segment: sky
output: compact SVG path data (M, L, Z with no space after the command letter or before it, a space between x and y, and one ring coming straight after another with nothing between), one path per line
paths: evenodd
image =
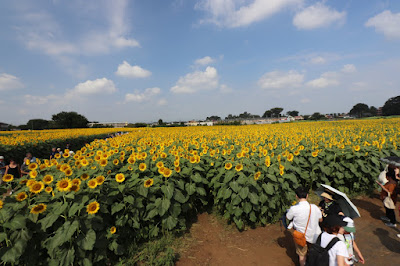
M244 112L261 115L267 110L276 107L284 108L283 113L296 109L300 114L348 112L357 102L381 108L389 97L400 96L400 1L358 0L201 0L37 0L1 0L0 5L0 122L18 125L37 118L50 119L52 115L62 111L75 111L85 116L89 121L112 122L139 122L199 120L214 115L224 118L229 114L237 115Z

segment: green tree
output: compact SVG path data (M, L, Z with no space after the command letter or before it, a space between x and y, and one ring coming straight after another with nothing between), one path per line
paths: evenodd
M285 108L276 107L274 108L272 108L271 111L273 116L275 117L279 117L281 113L284 109Z
M392 115L400 115L400 94L399 96L393 97L387 100L382 108L382 111L383 115L387 116Z
M319 113L320 112L316 112L314 113L313 113L309 119L312 120L318 120L325 119L325 116Z
M369 108L370 115L371 114L373 116L377 116L378 110L376 107L372 106Z
M212 116L208 117L207 116L206 121L220 121L221 119L221 117L214 115Z
M44 129L48 129L50 126L50 121L42 119L32 119L28 121L26 125L21 125L20 128L23 129L40 130Z
M286 114L293 117L298 116L299 112L299 111L292 110L294 111L290 111L286 112Z
M353 116L359 117L360 118L365 116L370 113L370 109L369 109L368 105L367 105L363 103L359 103L355 105L354 105L352 109L350 110L349 114Z
M89 122L86 117L77 113L78 112L66 112L64 111L57 114L52 115L52 119L56 128L86 128Z
M158 125L161 126L163 126L165 124L162 119L159 119L158 121Z
M268 111L265 111L262 117L264 118L271 117L272 117L272 111L270 110L266 110Z

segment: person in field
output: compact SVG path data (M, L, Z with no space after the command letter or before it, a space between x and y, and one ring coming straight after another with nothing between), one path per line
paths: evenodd
M11 174L14 178L15 179L20 178L22 176L20 167L17 163L15 159L11 158L8 165L6 166L5 170L4 175Z
M388 182L385 183L387 184L382 184L378 181L375 182L382 188L382 190L380 195L380 199L383 201L390 193L390 198L391 198L393 202L395 207L397 199L397 182L396 175L397 177L399 171L398 168L390 164L387 172L386 175ZM396 220L395 212L395 208L389 208L385 205L386 216L382 216L381 218L385 223L386 221L385 225L389 227L397 227Z
M289 220L293 220L292 222L295 230L301 233L305 233L306 243L314 243L321 232L321 230L319 226L319 222L322 221L322 214L319 208L315 205L311 204L307 201L308 197L308 191L304 187L300 187L295 190L296 196L298 203L290 208L285 217ZM306 256L308 248L308 244L303 247L295 242L296 252L299 257L299 262L301 266L304 266L306 261Z
M25 158L23 159L23 163L21 167L21 170L22 174L29 174L30 170L28 169L28 165L31 163L36 163L37 161L36 157L33 156L31 152L27 152Z
M6 165L5 161L3 156L0 156L0 178L3 176L5 171Z
M324 198L323 199L319 204L319 206L321 210L323 218L324 220L327 216L332 215L337 215L344 216L344 215L341 208L337 202L336 202L331 194L327 192L324 192L320 195Z
M320 245L322 248L326 248L330 242L340 234L342 234L346 231L342 228L348 224L342 220L341 216L335 215L328 215L324 220L322 224L324 232L321 235L321 240ZM350 258L348 253L347 248L344 242L339 240L330 248L328 252L329 256L329 266L344 266L348 265L346 262L346 258Z
M354 265L357 261L355 254L356 255L357 254L360 263L364 264L365 262L364 258L355 240L355 236L354 235L356 231L356 229L354 225L354 221L350 218L346 217L342 220L347 223L347 225L343 227L344 231L343 234L338 234L337 237L342 241L345 243L349 256L348 258L345 258L345 262L349 265Z
M53 147L50 154L50 160L55 158L55 156L57 153L57 149L54 147Z

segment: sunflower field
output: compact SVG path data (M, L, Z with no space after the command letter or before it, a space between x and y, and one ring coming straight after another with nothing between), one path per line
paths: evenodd
M128 134L108 140L96 140L87 144L70 157L67 152L60 158L31 163L29 176L18 180L10 176L3 176L3 187L13 189L14 193L0 202L0 255L3 262L14 264L79 265L106 264L116 260L124 255L129 244L155 238L169 231L185 230L189 219L205 206L215 206L228 221L234 222L240 231L247 226L263 225L276 221L295 199L294 189L301 185L316 189L321 183L329 184L346 193L358 193L374 190L374 182L382 168L379 158L391 155L400 156L397 145L400 141L400 119L386 119L379 120L296 123L267 125L137 129Z
M51 148L56 147L65 147L66 143L68 143L74 147L80 148L86 143L90 142L98 138L105 138L108 134L117 132L122 130L117 128L88 128L84 129L70 129L48 130L16 131L6 131L0 132L0 155L7 155L8 158L13 158L17 160L21 160L24 158L27 151L32 152L37 157L46 158L44 157L49 157ZM124 129L124 131L130 131L130 129Z

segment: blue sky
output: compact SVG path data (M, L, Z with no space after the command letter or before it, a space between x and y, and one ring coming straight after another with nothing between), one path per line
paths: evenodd
M0 3L0 122L22 124L33 118L51 119L51 115L63 111L77 111L92 121L152 122L161 118L165 121L181 121L205 118L212 115L224 116L246 112L261 115L270 108L283 106L284 112L297 109L301 114L347 112L359 101L379 108L388 98L400 95L400 1L333 0L329 1L295 0L163 0L135 1L121 0L19 1L5 0Z

